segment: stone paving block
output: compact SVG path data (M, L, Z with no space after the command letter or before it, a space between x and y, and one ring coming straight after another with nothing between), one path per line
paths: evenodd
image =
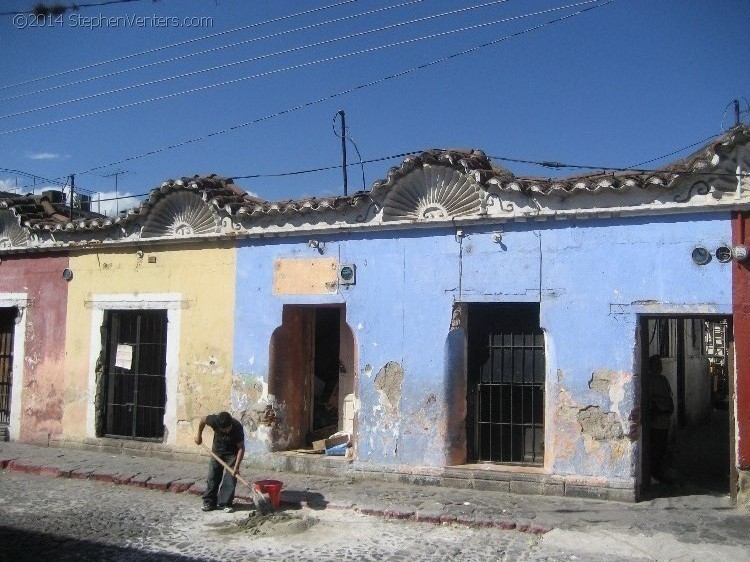
M133 472L119 472L112 475L113 481L115 484L122 485L129 484L131 480L135 477L141 473L135 471Z
M499 520L495 520L494 524L496 528L504 530L514 530L516 527L516 522L508 519L501 519Z
M169 491L176 493L182 493L189 490L194 484L194 480L190 479L181 479L170 482Z
M188 493L194 495L201 496L205 493L205 489L206 489L205 483L194 483L187 491Z
M97 469L93 468L87 468L82 467L71 470L71 478L84 479L88 479L91 474Z
M151 474L140 473L129 480L129 485L145 488L147 487L147 483L151 478Z
M104 470L100 469L93 472L89 475L89 479L95 480L100 482L109 483L114 483L114 475L108 470Z
M415 520L417 521L438 524L441 522L441 518L443 514L442 510L434 510L417 510L415 513Z
M473 481L472 489L483 491L510 492L511 481L502 479L494 480L477 479Z
M399 519L409 519L413 518L415 514L415 510L413 508L404 506L394 506L388 508L384 510L383 514L386 518Z

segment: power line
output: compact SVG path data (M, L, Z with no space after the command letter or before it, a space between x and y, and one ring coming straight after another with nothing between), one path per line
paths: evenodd
M394 47L446 36L451 34L473 30L480 28L580 6L600 2L600 0L587 0L573 4L553 8L451 30L369 48L356 51L352 51L316 60L267 71L247 76L145 99L42 123L8 130L0 131L0 135L10 134L75 120L148 103L172 98L213 88L303 68ZM539 29L548 25L580 14L586 11L609 4L615 0L608 1L565 16L484 44L406 71L330 96L334 97L424 68L428 67L497 43L522 34ZM237 63L231 63L223 66L230 66Z
M673 156L690 148L707 143L717 135L712 135L702 140L683 147L664 155L641 162L633 165L629 168L637 168L644 165Z
M0 103L29 96L56 90L70 86L77 85L134 71L144 69L163 64L182 60L196 56L206 54L263 40L278 37L292 33L296 33L327 25L357 18L422 2L425 0L410 0L401 4L389 6L355 14L332 19L317 23L286 30L262 36L187 54L157 61L92 77L8 97L0 99ZM506 2L511 0L500 0Z
M476 9L507 2L511 0L494 0L485 4L463 8L401 22L312 43L252 57L211 67L192 71L176 75L143 82L58 102L5 115L0 115L0 120L16 117L108 95L119 93L178 79L185 78L208 72L232 67L305 50L392 29L398 28ZM544 13L566 9L571 6L564 6L546 11L483 23L440 34L436 34L379 47L372 50L402 45L407 43L429 39L452 33L461 32L506 22L517 18L534 16ZM232 80L202 87L196 89L181 91L178 95L184 94L267 75L261 74ZM134 103L139 104L167 98L173 96L167 95L163 97L152 98ZM346 54L350 56L370 52L370 49ZM415 1L419 2L423 0L413 0L402 5L407 5ZM131 106L127 104L112 109ZM330 59L324 59L320 62L328 62ZM590 2L595 2L600 0L586 0Z
M615 0L607 0L606 2L587 7L572 13L505 36L431 61L396 73L307 102L258 118L197 137L116 161L116 162L100 165L81 172L80 174L92 172L103 168L122 164L199 142L249 126L320 104L327 101L402 77L475 52L480 50L569 19L612 3Z
M217 37L290 19L297 17L327 10L356 2L358 0L344 0L335 4L312 9L283 16L244 26L167 45L98 62L36 78L21 82L3 86L0 86L0 91L11 88L29 84L105 65L114 63L144 55L163 51L168 49L193 43L212 38Z

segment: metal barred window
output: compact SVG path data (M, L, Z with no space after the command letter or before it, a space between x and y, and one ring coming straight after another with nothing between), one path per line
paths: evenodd
M542 465L544 450L544 407L545 369L544 336L539 324L539 308L537 304L516 303L512 304L471 304L468 310L469 339L468 376L468 444L470 460L480 462L516 463L528 465Z
M14 307L0 309L0 425L7 426L10 421L10 404L12 385L13 343L13 339L15 327L15 320L18 314L18 310Z

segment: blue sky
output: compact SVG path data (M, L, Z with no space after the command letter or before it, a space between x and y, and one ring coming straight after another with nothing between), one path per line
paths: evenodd
M350 136L365 161L432 148L478 148L495 157L626 168L665 155L719 133L734 123L732 99L750 99L750 3L745 0L626 0L578 2L574 0L451 0L328 0L301 2L273 0L146 0L73 10L44 22L27 17L0 16L0 167L54 179L76 173L76 185L111 198L117 170L119 194L141 194L171 178L212 173L233 177L238 185L270 201L342 194L341 141L333 133L333 117L343 108ZM496 160L518 175L563 176L581 172ZM0 188L27 192L46 183L0 169ZM364 165L366 188L402 160L397 158ZM363 189L362 171L358 165L349 168L349 192ZM5 0L0 11L29 10L37 1ZM699 148L693 147L644 167L664 165ZM279 174L330 166L329 171L273 177ZM348 144L349 164L357 164L355 147ZM567 15L567 20L542 25Z

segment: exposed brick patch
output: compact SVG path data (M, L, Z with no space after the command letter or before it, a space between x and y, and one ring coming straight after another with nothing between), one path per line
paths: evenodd
M447 514L442 514L440 518L440 523L445 524L451 524L456 523L457 520L455 516Z
M167 491L170 486L170 481L150 479L145 482L145 487L149 489L154 489L162 491Z
M71 471L71 478L82 479L88 479L91 474L93 471L89 469L76 469Z

